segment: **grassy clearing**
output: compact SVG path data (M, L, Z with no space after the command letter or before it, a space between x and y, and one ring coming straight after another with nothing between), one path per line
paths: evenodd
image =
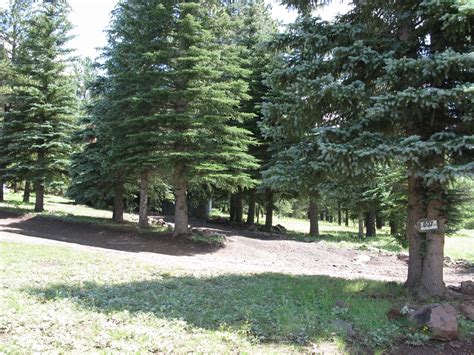
M377 236L360 240L357 235L357 226L351 223L348 227L338 225L334 223L320 222L320 229L321 237L318 239L322 239L329 243L345 248L364 248L369 247L391 252L405 252L408 250L400 245L390 236L388 226L377 231ZM474 230L461 229L453 235L447 236L445 240L445 255L453 259L463 259L468 261L474 263ZM274 217L274 223L283 225L289 230L289 234L296 239L307 241L315 240L306 234L309 229L309 221L290 218Z
M389 321L385 313L393 306L399 307L406 301L400 286L365 280L348 280L325 277L292 276L277 274L253 274L245 275L205 273L191 274L183 270L167 270L124 256L111 253L80 251L59 247L1 243L1 267L0 342L0 351L7 353L56 352L167 352L184 353L189 351L211 353L234 353L238 352L277 353L309 352L314 350L345 353L350 348L386 348L409 337L410 331L405 321ZM356 340L353 344L343 331L336 329L333 324L335 318L350 322L357 334ZM347 311L333 308L335 300L342 300L349 306Z

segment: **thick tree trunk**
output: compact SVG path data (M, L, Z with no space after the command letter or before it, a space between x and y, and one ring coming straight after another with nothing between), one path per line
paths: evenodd
M243 198L242 193L239 189L239 192L236 193L235 198L235 222L239 223L243 223Z
M23 197L23 202L28 203L30 202L30 183L27 179L27 181L25 181L25 185Z
M389 223L390 229L390 233L391 235L395 235L398 234L398 225L396 221L394 220L390 220Z
M443 279L444 247L445 236L443 228L436 232L426 233L426 242L424 258L422 265L422 269L420 287L418 291L418 297L422 299L426 299L434 297L443 297L446 293L446 288ZM437 189L433 188L428 195L432 198L428 201L427 210L427 218L438 220L441 226L444 226L445 220L442 212L444 207L444 202L442 196L443 192L441 186Z
M112 219L117 223L123 223L124 219L123 217L124 213L124 206L123 195L124 189L123 184L119 183L119 184L115 186L114 190L113 203L113 215Z
M35 206L34 211L37 212L43 212L44 210L44 182L42 181L38 181L35 185Z
M363 239L364 237L364 215L362 211L359 211L358 214L358 237L359 239Z
M421 281L423 259L422 254L422 247L424 236L415 229L415 224L419 219L424 217L423 195L423 182L421 178L411 174L408 179L408 205L407 228L407 234L409 246L409 252L408 275L405 284L412 294L417 294Z
M236 205L235 201L236 197L235 194L231 194L230 198L229 207L229 219L232 223L233 222L235 221L236 211Z
M317 203L315 199L310 199L309 206L309 210L308 212L310 224L310 230L309 232L310 236L319 237L319 229L318 212L318 208Z
M173 236L185 235L190 233L188 225L188 219L187 196L187 181L184 176L184 167L181 163L177 163L175 170L174 182L175 192L175 227L173 232Z
M348 228L349 224L349 212L347 208L345 211L345 226L347 226Z
M247 218L246 224L250 225L254 225L255 223L256 202L256 190L252 188L249 192L249 202Z
M266 213L265 224L265 230L270 231L272 230L273 222L273 207L274 209L273 200L273 192L269 189L268 188L265 194L266 204L266 210L265 215Z
M139 226L142 228L146 228L149 226L148 221L148 196L149 176L149 172L145 172L141 174L140 185L140 191L139 214Z
M376 235L375 215L375 210L372 209L366 213L366 237L372 237Z

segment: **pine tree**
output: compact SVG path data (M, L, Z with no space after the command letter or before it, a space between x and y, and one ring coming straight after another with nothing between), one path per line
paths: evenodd
M404 163L408 172L408 210L407 229L410 257L407 286L414 295L422 298L446 295L443 279L443 260L444 230L421 234L415 228L416 221L424 216L444 223L449 206L448 189L450 181L458 174L473 174L473 111L472 74L473 60L470 54L473 48L470 30L474 16L473 6L456 1L430 2L405 1L383 2L355 2L354 9L331 24L312 18L302 19L282 41L290 46L287 69L288 87L284 94L288 99L280 123L308 132L303 140L295 145L311 168L318 171L325 165L330 176L359 177L379 164Z
M35 211L42 211L44 207L44 189L47 184L59 183L67 176L69 154L71 150L70 136L73 126L76 102L70 76L66 71L69 51L65 46L69 38L68 32L72 28L67 18L69 9L66 1L57 1L37 6L26 24L25 38L19 46L14 70L15 74L9 101L12 106L11 111L5 114L4 136L7 141L7 152L10 164L9 169L11 173L34 182L36 195Z

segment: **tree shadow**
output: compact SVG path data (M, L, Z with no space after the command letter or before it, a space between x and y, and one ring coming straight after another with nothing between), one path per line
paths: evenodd
M180 276L176 277L164 274L152 280L111 284L101 284L94 282L87 282L79 284L56 284L43 288L29 288L22 290L44 302L68 299L74 302L83 309L108 315L125 311L133 315L150 314L158 318L184 321L193 327L215 331L229 330L261 342L306 344L311 341L334 339L336 333L349 343L356 340L335 328L333 323L335 319L343 319L352 324L359 340L364 340L370 330L382 328L393 322L387 319L386 313L391 306L404 301L402 285L365 280L348 280L324 276L297 276L268 273L251 275L225 275L209 277ZM337 300L343 301L348 307L347 312L334 306Z
M138 231L136 227L132 227L126 224L113 227L101 224L105 221L100 218L88 217L83 220L79 219L75 221L67 220L68 216L56 217L43 216L0 210L0 231L82 245L114 250L138 253L143 252L177 256L189 256L206 253L212 253L218 248L211 245L195 243L184 237L172 237L170 233L159 233L151 231Z

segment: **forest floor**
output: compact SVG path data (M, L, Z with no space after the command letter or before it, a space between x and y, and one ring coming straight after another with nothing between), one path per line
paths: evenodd
M427 342L425 336L414 329L403 319L391 320L387 318L388 310L415 302L405 295L401 286L407 271L406 261L398 253L357 244L334 243L323 239L318 241L294 236L275 235L234 229L230 226L204 223L200 225L226 235L226 242L220 247L194 242L185 238L172 238L169 233L156 233L155 229L143 232L127 224L117 227L99 219L97 224L57 213L63 203L49 199L50 212L43 214L31 214L28 208L0 206L0 296L5 302L0 303L0 352L96 352L185 353L190 351L210 353L370 353L375 350L395 354L473 354L474 322L461 319L461 339L453 342ZM451 264L445 268L445 282L455 285L474 277L473 267ZM350 336L334 325L337 320L350 324L356 334ZM333 306L337 300L345 302L349 308L341 309ZM78 206L78 214L87 217L86 207ZM75 207L65 203L67 209Z

